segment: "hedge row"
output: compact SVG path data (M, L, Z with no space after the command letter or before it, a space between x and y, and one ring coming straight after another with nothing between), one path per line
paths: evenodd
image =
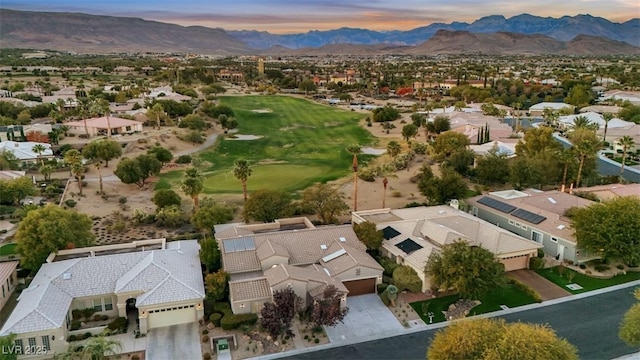
M530 296L538 303L542 302L542 300L538 292L536 291L532 288L514 279L510 279L510 281L516 288Z
M214 313L212 313L209 319L217 326L221 326L225 330L231 330L236 329L244 325L253 325L257 322L258 318L257 314L249 313L251 314L233 314L229 303L217 302L213 304Z

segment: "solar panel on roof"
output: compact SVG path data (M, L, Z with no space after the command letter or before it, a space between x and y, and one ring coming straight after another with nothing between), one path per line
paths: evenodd
M236 252L240 251L244 251L245 249L244 239L242 238L237 238L239 239L234 239L234 244L235 250Z
M520 219L524 220L533 224L538 224L547 219L545 217L520 208L518 208L518 209L512 212L511 215Z
M247 250L254 250L256 249L254 239L251 237L246 237L248 238L244 238L244 243L246 251Z
M235 252L235 248L233 240L223 240L223 242L224 252L227 253Z
M488 197L483 197L478 200L478 203L482 204L507 214L510 213L516 209L518 209L514 206Z
M400 243L396 244L396 246L407 254L409 254L417 250L422 249L422 246L418 244L414 241L410 239L406 239Z
M395 229L389 226L388 226L383 229L383 235L384 239L388 240L397 236L400 235L400 232L399 232Z

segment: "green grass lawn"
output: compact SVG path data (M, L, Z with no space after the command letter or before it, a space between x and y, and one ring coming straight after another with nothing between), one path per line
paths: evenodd
M1 247L0 248L0 256L2 256L13 255L17 253L17 244L15 243L8 243L10 244L6 244Z
M357 123L364 115L317 104L303 99L281 96L224 96L219 98L221 103L230 106L234 111L239 124L237 133L242 134L262 136L263 138L249 141L233 140L221 137L215 146L199 154L202 159L212 164L205 172L205 193L241 193L241 183L232 176L233 163L240 158L248 159L254 172L247 182L249 190L268 188L296 191L307 187L316 182L324 182L342 177L350 172L352 158L344 149L350 144L372 145L374 138ZM174 171L161 175L156 188L177 187L182 177L182 171ZM365 163L372 156L360 155L361 163ZM271 113L256 113L251 110L270 109Z
M544 269L536 270L537 273L559 286L573 294L577 294L593 290L595 290L611 286L621 284L640 279L640 272L628 272L624 275L618 275L608 279L598 279L586 276L569 269L566 270L562 277L558 272L558 267L553 267ZM575 283L583 287L583 289L577 290L571 290L565 286L571 283ZM573 273L574 277L572 281L569 280L569 273Z
M480 298L481 304L473 308L470 312L470 316L502 310L501 305L505 305L510 308L521 306L533 303L536 301L531 297L512 285L509 285L504 288L493 291L485 295ZM460 297L457 295L452 295L444 297L412 303L410 304L420 316L425 323L429 324L429 318L424 313L424 309L423 304L428 304L428 311L434 313L433 323L445 321L443 311L448 310L449 306L457 301Z

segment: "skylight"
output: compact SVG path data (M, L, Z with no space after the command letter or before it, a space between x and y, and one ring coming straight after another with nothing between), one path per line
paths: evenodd
M337 258L342 255L346 254L346 250L344 249L340 249L322 258L322 261L325 262L325 263Z

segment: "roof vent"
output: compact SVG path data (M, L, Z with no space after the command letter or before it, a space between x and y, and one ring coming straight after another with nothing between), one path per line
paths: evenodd
M63 273L63 279L66 280L70 280L72 276L72 274L67 272L68 273Z
M327 245L323 244L321 244L320 247L322 250L327 250Z
M340 242L346 242L346 238L345 237L341 237L339 238Z
M565 228L565 225L561 224L557 226L557 229L562 230Z

